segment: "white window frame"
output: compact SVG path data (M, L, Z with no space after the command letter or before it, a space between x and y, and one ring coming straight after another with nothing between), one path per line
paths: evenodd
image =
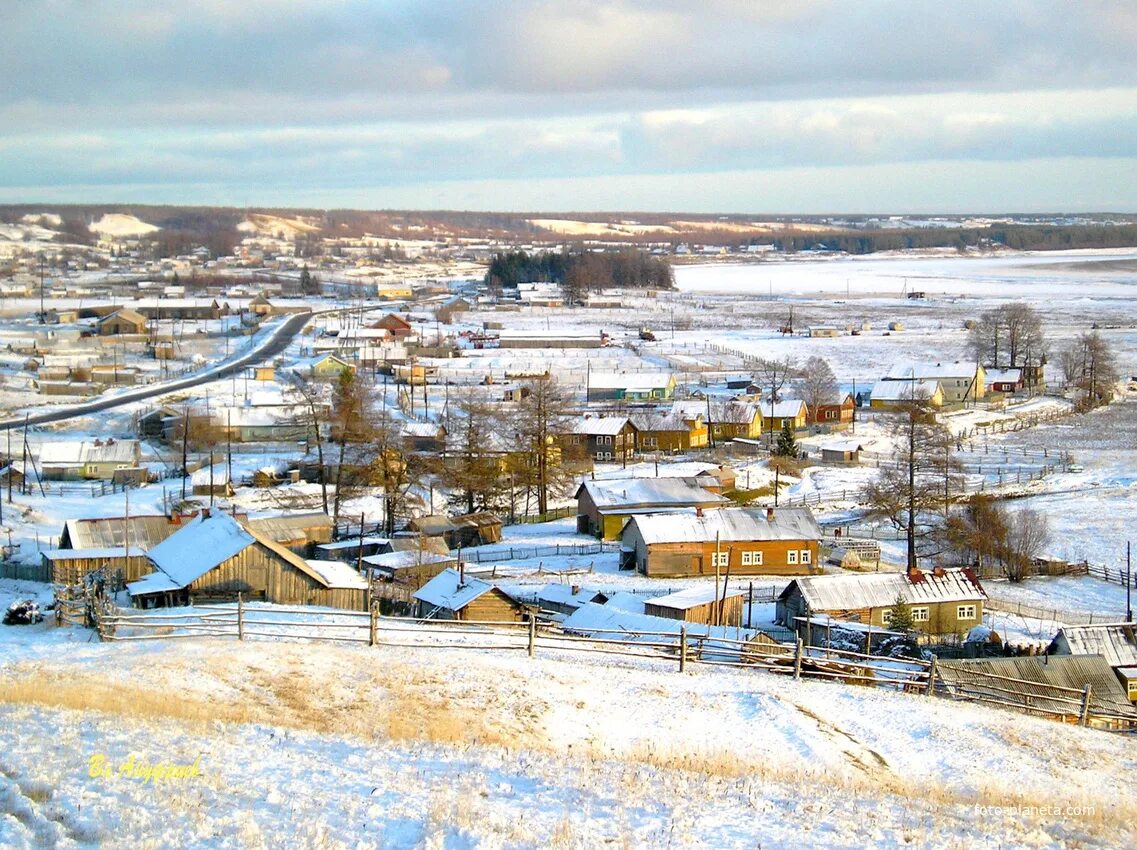
M713 552L711 555L711 567L722 567L724 568L729 566L729 551L724 552Z
M892 618L892 613L893 613L891 609L884 609L881 613L881 617L882 621L885 625L890 625Z
M741 566L762 566L762 552L759 550L755 550L751 551L743 551L741 554Z
M976 619L976 607L973 603L968 605L957 605L957 620L972 620Z
M798 565L798 550L789 550L787 553L787 564L792 565Z
M930 621L930 608L926 606L911 607L911 618L913 623Z
M811 555L811 551L808 549L804 549L800 551L800 563L803 565L810 565L812 562Z

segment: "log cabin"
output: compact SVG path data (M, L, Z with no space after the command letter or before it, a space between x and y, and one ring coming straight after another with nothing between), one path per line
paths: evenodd
M414 593L414 598L419 604L419 618L483 622L522 622L525 618L525 607L496 586L482 580L465 576L463 571L447 568Z

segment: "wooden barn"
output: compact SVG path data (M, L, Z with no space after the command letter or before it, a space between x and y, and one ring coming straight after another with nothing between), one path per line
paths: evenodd
M204 511L149 552L147 557L156 570L127 586L136 607L188 604L209 599L235 600L240 593L244 598L293 605L315 605L355 610L367 610L368 582L348 565L323 561L311 563L273 540L247 528L227 514Z
M524 620L526 612L523 605L492 584L475 578L466 577L462 571L454 569L445 569L413 594L418 603L420 618L482 622L520 622Z
M98 320L96 324L99 336L138 335L145 335L148 331L148 319L135 310L128 308L123 308Z
M649 576L688 576L724 574L739 575L806 575L819 570L819 546L822 533L808 507L785 508L727 508L709 511L691 510L632 516L621 536L622 563Z
M161 514L155 515L140 514L129 518L119 517L69 519L65 524L58 545L59 550L74 550L117 549L122 551L127 542L144 550L149 550L167 538L181 527L182 522L179 516L169 517Z
M457 516L434 515L412 519L407 523L407 529L421 534L427 537L441 537L451 550L478 546L501 541L503 521L493 513L484 511Z
M744 594L742 590L730 590L709 585L688 588L663 596L645 600L644 614L691 623L725 626L741 626Z
M124 582L136 581L152 570L144 549L132 545L128 551L125 547L110 548L46 550L41 553L42 561L49 571L52 583L69 585L80 584L88 573L105 568L109 577Z

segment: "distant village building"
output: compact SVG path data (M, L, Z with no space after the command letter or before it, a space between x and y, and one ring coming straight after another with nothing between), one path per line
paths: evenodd
M793 431L798 431L807 427L809 414L808 407L804 401L797 399L784 399L772 403L764 403L759 405L763 418L763 428L768 432L780 432L787 422Z
M869 402L871 408L877 410L893 410L912 405L914 401L938 408L944 405L944 393L938 381L929 379L914 381L898 381L882 380L873 386Z
M578 532L594 535L606 540L619 538L625 524L632 516L673 511L684 508L714 509L730 504L729 499L704 489L691 478L631 478L627 479L585 481L578 489L574 497L578 500L577 525Z
M834 429L842 429L851 425L854 419L855 411L855 402L851 394L847 394L838 402L820 404L811 412L813 424L827 426Z
M633 413L629 418L636 431L636 443L639 452L681 452L696 448L703 448L708 445L709 433L702 414L686 415L682 411L661 413L653 412Z
M498 622L523 621L525 614L525 607L497 587L480 579L465 576L461 570L450 568L441 572L412 595L419 605L419 617L423 619Z
M642 401L667 400L673 397L677 384L674 374L669 372L644 372L622 373L592 371L587 378L587 398L588 402L611 400Z
M985 371L982 366L978 366L973 363L935 363L901 362L893 365L887 374L882 377L882 382L908 383L915 386L925 381L934 381L938 383L943 393L943 404L955 404L983 398L986 392Z
M95 322L99 336L125 335L135 335L140 336L148 333L148 319L140 313L130 308L123 308Z
M39 457L41 477L45 480L114 480L116 471L140 468L141 462L141 446L138 440L116 440L109 437L106 441L98 439L90 442L63 441L59 442L46 442L41 446Z

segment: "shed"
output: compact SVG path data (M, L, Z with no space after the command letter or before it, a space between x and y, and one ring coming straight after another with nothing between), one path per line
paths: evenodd
M110 577L117 577L124 582L137 580L150 571L150 564L143 549L132 545L128 550L124 547L110 548L45 550L41 553L42 561L50 572L51 582L55 584L72 585L81 583L86 575L100 569L105 569Z
M407 529L429 537L442 537L450 550L473 547L497 542L501 539L503 524L501 519L491 512L485 511L451 517L437 515L415 518L408 522Z
M744 591L717 587L709 584L689 588L666 595L646 600L644 610L647 615L693 623L727 626L741 626Z
M413 594L419 605L419 616L424 619L441 619L467 621L502 622L519 622L525 620L525 607L497 587L480 579L465 576L463 572L450 568L442 571Z

